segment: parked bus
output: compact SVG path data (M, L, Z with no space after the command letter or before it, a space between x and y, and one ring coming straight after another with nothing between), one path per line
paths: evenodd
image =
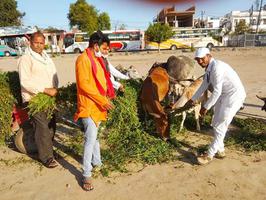
M110 47L111 51L125 51L140 50L144 48L144 32L139 30L119 30L115 31L103 31L104 34L107 35L110 40Z
M21 54L24 50L29 44L29 39L31 35L32 34L37 31L36 27L17 26L13 26L11 27L0 27L0 39L1 51L4 56L14 55Z
M204 47L212 48L216 46L222 46L222 44L216 40L209 36L209 32L205 29L178 29L180 30L175 30L175 35L171 38L161 43L160 46L161 49L168 49L175 50L179 48ZM147 41L146 44L146 49L158 49L158 43L154 42Z
M102 31L110 40L110 50L113 51L126 51L139 50L144 48L144 32L139 30L119 30L115 31ZM82 52L88 47L89 43L89 36L87 33L81 32L83 33L67 33L64 38L64 52L67 53L78 53Z
M66 33L64 39L64 50L62 50L66 53L80 53L82 52L88 47L89 43L89 37L88 33L82 32L80 33Z

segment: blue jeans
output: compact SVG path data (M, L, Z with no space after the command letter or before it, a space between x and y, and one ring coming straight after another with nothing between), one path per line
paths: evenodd
M83 162L83 175L86 179L87 178L91 177L91 173L93 166L100 166L102 165L100 151L100 146L98 138L97 140L98 128L94 122L91 118L82 118L82 120L84 127L84 135L85 133L84 142Z

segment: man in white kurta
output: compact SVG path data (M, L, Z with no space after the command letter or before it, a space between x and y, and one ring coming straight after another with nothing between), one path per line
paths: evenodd
M56 68L53 62L49 57L44 50L45 40L44 36L41 32L37 32L32 34L30 42L30 46L26 49L25 54L19 58L18 63L18 68L20 79L21 91L23 102L27 105L31 98L39 93L43 93L53 97L57 95L58 80ZM47 117L47 113L43 112L38 112L32 116L32 120L35 134L35 142L37 146L39 159L46 167L51 168L56 167L58 164L54 158L53 151L53 139L55 131L56 125L55 118L49 119Z
M244 102L246 95L245 90L241 81L239 77L235 71L227 64L219 60L214 59L211 55L208 48L199 48L196 52L195 59L201 67L205 69L204 81L198 90L194 95L190 101L190 103L194 102L201 97L204 92L209 89L211 91L211 95L208 100L201 109L200 113L203 117L211 107L214 107L214 115L212 121L212 125L214 133L214 138L212 142L209 147L207 154L198 157L199 164L206 164L212 160L214 156L221 158L225 157L224 140L228 127L236 113L240 109Z
M115 78L120 79L127 80L130 78L126 75L125 75L118 70L112 65L108 59L107 58L108 66L110 71L111 77L110 76L111 80L111 81L113 85L113 87L117 90L122 90L122 91L124 90L124 86L119 82L115 80Z

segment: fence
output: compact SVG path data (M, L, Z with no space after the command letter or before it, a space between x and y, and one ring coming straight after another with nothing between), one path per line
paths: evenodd
M229 37L227 44L227 46L234 47L247 47L262 46L266 46L266 34L246 34L242 35L237 35Z

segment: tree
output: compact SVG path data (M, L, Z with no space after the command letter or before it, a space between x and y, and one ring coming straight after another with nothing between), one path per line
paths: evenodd
M96 8L94 6L90 5L84 0L77 0L76 3L70 4L70 10L69 8L68 18L70 22L70 26L73 27L73 26L77 26L77 28L84 32L88 32L90 34L97 30L98 28L98 17Z
M62 32L64 31L51 26L48 26L48 28L46 28L43 30L51 33Z
M153 42L157 42L158 44L158 50L160 53L160 44L165 41L172 37L174 34L174 33L171 28L168 24L164 24L156 23L154 24L150 24L148 28L145 33L147 37L148 40Z
M17 1L15 0L0 0L0 27L11 26L18 26L22 24L22 17L25 16L25 13L21 13L21 12L17 10Z
M110 18L108 14L109 13L104 12L100 14L98 18L98 29L103 30L110 30L111 26L110 22Z
M234 34L236 35L240 35L251 31L250 29L244 20L240 20L242 21L238 21L240 22L236 24L238 25L236 25Z
M126 27L127 25L123 23L119 26L118 30L126 30Z

